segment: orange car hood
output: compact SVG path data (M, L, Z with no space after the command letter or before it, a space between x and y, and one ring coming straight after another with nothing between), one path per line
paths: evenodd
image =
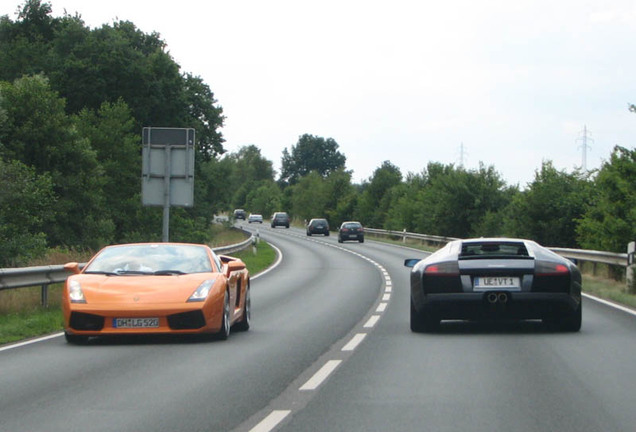
M196 274L161 276L146 276L140 275L130 276L80 275L74 277L80 282L82 290L88 304L129 304L133 302L137 304L156 304L185 303L204 280L219 278L220 274L210 273L194 273Z

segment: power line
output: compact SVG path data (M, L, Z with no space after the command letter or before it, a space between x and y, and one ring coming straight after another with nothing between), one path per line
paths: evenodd
M576 139L577 142L581 141L583 143L576 148L582 149L582 163L581 167L583 174L587 174L587 150L590 149L591 151L591 146L588 145L588 141L595 142L591 137L591 132L588 131L586 125L584 125L584 129L580 133L583 135Z
M461 142L460 147L459 166L460 168L464 168L464 160L467 153L466 153L463 142Z

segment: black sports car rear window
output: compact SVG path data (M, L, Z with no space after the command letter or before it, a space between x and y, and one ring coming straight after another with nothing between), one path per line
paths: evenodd
M463 243L459 257L460 259L483 258L495 258L529 257L529 253L524 243L516 242L473 242L469 243Z

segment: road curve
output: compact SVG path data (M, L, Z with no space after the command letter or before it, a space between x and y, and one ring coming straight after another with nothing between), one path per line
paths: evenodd
M253 323L249 332L232 334L228 341L206 341L189 338L142 338L111 340L97 340L85 346L68 345L60 337L0 352L0 431L142 431L214 431L231 430L262 410L294 380L367 314L377 300L384 282L377 267L356 255L278 232L261 236L282 250L283 259L276 269L252 281Z
M68 347L60 337L0 352L0 431L110 430L283 431L567 431L634 431L636 423L636 373L632 365L636 354L636 316L585 298L583 327L580 333L550 333L538 322L490 324L463 322L444 323L438 334L413 334L408 327L408 270L402 266L404 258L424 256L422 252L374 242L337 244L335 237L308 237L301 230L248 226L281 249L284 258L278 268L252 281L254 328L247 333L233 334L227 342L209 342L175 339L137 339ZM377 316L370 328L365 325Z

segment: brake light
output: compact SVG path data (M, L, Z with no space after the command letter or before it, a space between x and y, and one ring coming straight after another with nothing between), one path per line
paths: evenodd
M430 265L425 268L424 273L428 275L451 276L459 275L459 267L457 262L446 262L434 264Z
M535 271L537 276L552 276L565 275L569 274L569 270L567 266L563 264L556 263L543 261L536 261Z

